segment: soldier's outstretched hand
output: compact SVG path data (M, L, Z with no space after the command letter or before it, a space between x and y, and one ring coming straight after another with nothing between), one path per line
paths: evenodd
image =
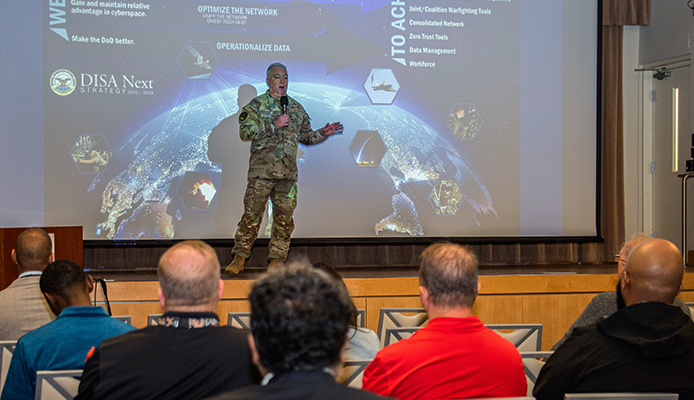
M340 134L342 133L344 128L342 124L340 122L336 122L331 124L326 122L326 126L322 128L323 134L326 136L330 136L334 134Z

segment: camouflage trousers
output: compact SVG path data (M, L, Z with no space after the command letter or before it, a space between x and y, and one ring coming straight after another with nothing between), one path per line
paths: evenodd
M237 227L235 238L235 243L232 254L246 258L250 257L252 247L258 235L268 198L271 200L273 212L271 239L269 245L269 259L275 259L286 260L289 249L291 235L294 229L293 213L297 203L297 182L293 180L273 180L251 179L248 183L244 198L244 213Z

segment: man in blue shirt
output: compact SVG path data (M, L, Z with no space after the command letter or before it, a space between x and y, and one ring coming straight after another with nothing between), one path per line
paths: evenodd
M40 287L46 298L51 309L58 317L53 321L23 336L18 342L12 359L1 399L6 400L35 399L36 372L42 370L63 370L82 369L88 353L105 339L136 329L132 326L112 318L100 307L92 307L89 296L94 287L93 278L85 273L81 267L71 260L58 260L47 266L40 278Z

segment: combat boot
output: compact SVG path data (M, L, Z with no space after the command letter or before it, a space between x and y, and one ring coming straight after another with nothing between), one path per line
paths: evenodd
M245 264L246 259L238 255L235 255L233 260L225 269L225 273L229 274L230 275L237 275L243 272Z
M269 269L277 268L281 268L284 267L283 261L279 259L271 259L269 263Z

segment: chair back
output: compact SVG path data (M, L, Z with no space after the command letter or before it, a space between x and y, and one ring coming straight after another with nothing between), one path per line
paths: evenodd
M381 347L385 346L386 328L421 327L428 319L426 312L423 308L381 308L379 318L378 329L377 333L381 343Z
M361 327L361 328L365 327L365 316L366 310L364 309L357 309L357 327Z
M421 327L399 327L395 328L386 328L385 338L384 343L384 347L397 342L403 339L406 339L413 335Z
M533 389L539 375L541 368L545 365L545 361L541 360L548 358L553 354L553 351L534 351L530 352L520 352L524 367L525 377L526 375L527 392L527 396L532 396Z
M120 315L116 316L113 316L111 317L126 323L132 325L131 318L131 316L129 315Z
M565 400L678 400L680 394L674 393L623 393L565 393Z
M361 389L363 376L365 368L372 360L349 360L344 362L343 367L337 378L337 382L345 386L357 389Z
M36 393L35 400L72 400L77 395L81 376L83 371L81 370L61 370L57 371L37 371L36 386Z
M158 326L159 324L159 319L164 315L162 314L148 314L147 325L148 326Z
M694 302L684 302L684 304L688 306L690 310L690 314L692 319L694 320Z
M17 341L0 341L0 392L1 394L5 383L6 377L8 373L11 361L16 345Z
M250 330L250 312L228 312L228 325L236 328L241 329Z
M542 334L542 324L487 324L485 326L494 331L501 336L512 342L519 352L541 351ZM501 330L508 330L513 328L513 332L501 332Z

